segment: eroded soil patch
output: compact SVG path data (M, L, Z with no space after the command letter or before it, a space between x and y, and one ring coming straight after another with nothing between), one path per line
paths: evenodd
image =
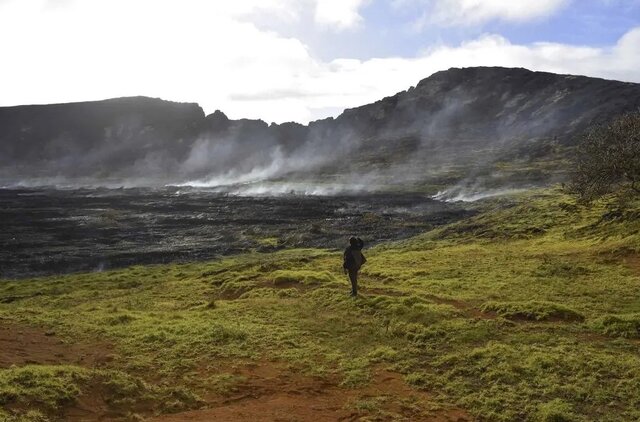
M228 395L212 395L206 398L207 404L205 409L160 416L150 420L155 422L202 421L238 421L242 420L263 421L356 421L367 417L371 420L402 420L411 421L458 422L473 421L472 417L462 410L437 408L428 394L414 390L404 382L401 375L379 368L370 383L362 388L344 388L339 386L339 380L334 377L314 377L298 373L287 368L281 364L263 361L258 364L253 364L228 370L241 380Z
M640 276L640 254L634 254L624 258L624 261L627 266L633 270L636 275Z
M0 368L7 368L13 365L20 366L31 364L53 365L58 364L71 364L88 367L94 367L106 365L113 358L111 345L102 343L90 344L73 344L67 343L56 336L54 331L23 325L0 319Z

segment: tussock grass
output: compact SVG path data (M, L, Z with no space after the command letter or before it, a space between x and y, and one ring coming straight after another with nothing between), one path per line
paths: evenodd
M617 337L636 339L640 339L640 313L632 313L634 314L611 315L607 315L597 319L593 324L596 329L600 330L605 334Z
M293 283L297 283L309 285L314 284L324 284L336 281L336 277L328 271L295 270L277 270L270 274L269 278L273 281L273 284L278 285Z
M106 405L113 409L114 414L123 416L139 406L152 403L150 409L169 413L199 407L203 401L192 391L181 386L150 385L141 379L121 371L92 369L70 365L28 365L21 367L13 367L0 371L0 405L26 410L23 414L1 413L7 420L36 421L49 421L51 415L53 420L59 420L58 416L63 408L74 403L84 394L97 394L104 398Z
M482 306L482 310L487 311L492 311L503 317L511 319L520 319L538 321L560 320L569 321L583 321L585 317L573 309L557 303L540 301L524 301L522 302L490 302L486 303Z
M0 405L6 405L12 403L23 405L34 405L50 411L57 410L60 406L74 401L81 393L81 384L85 383L90 377L89 372L82 368L71 366L44 366L29 365L22 367L13 367L0 372Z

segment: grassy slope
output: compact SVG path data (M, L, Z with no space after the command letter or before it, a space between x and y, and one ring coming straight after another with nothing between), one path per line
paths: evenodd
M118 352L107 368L94 369L75 366L25 366L0 370L0 403L7 409L19 409L17 420L45 420L86 389L100 387L115 413L132 418L141 403L152 403L151 412L169 412L201 406L200 396L233 389L234 377L212 368L211 361L273 359L289 362L292 369L321 377L339 375L344 387L367 384L373 366L382 363L405 375L407 382L436 394L441 404L454 403L483 420L509 421L514 420L639 420L640 411L640 275L623 262L625 258L640 253L640 219L635 215L619 215L600 203L589 209L579 207L558 191L536 191L508 200L488 202L480 216L401 242L383 245L366 252L369 262L363 272L364 296L356 301L349 299L346 278L340 271L340 252L318 250L290 250L267 254L248 254L206 263L145 267L0 284L0 318L53 328L58 334L75 341L110 341Z

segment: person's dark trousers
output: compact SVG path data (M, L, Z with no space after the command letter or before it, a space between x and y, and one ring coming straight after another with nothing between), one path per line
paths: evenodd
M349 268L348 273L352 288L351 295L355 297L358 293L357 278L358 274L358 270L354 269L350 269Z

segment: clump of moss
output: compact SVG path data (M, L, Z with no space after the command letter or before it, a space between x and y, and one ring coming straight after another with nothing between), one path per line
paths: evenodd
M239 385L247 379L242 376L235 375L230 373L221 373L210 377L207 381L208 386L214 391L219 394L224 395L228 395L233 393L237 391Z
M379 346L367 354L371 361L375 363L380 362L394 362L398 360L400 356L398 351L391 347L387 346Z
M28 365L21 367L14 367L0 371L0 405L4 406L15 403L24 405L28 405L32 408L41 408L48 411L54 411L64 405L73 402L81 394L81 385L91 377L89 371L81 367L69 366Z
M296 270L278 270L271 273L270 277L275 285L280 285L292 283L299 283L308 285L330 283L336 281L334 275L327 271Z
M124 313L126 314L121 314L107 318L106 323L109 325L115 325L128 324L135 320L135 316L128 314Z
M590 270L586 266L573 263L567 260L549 258L546 256L540 266L532 273L539 277L568 277L585 275L590 273Z
M640 338L640 313L633 313L635 314L611 315L607 315L596 320L593 324L595 328L608 335L627 338Z
M267 298L279 299L296 298L300 296L298 289L292 288L256 288L244 293L240 296L240 299L269 299Z
M365 358L357 358L353 359L347 359L341 362L340 367L344 375L341 385L347 387L356 387L365 384L370 380L371 376L369 368L370 361Z
M537 413L535 416L535 421L540 422L572 422L577 420L573 412L572 405L560 399L555 399L553 400L539 405Z
M420 371L418 372L414 372L410 373L405 376L405 381L410 385L420 388L426 388L429 384L429 376L425 373Z

